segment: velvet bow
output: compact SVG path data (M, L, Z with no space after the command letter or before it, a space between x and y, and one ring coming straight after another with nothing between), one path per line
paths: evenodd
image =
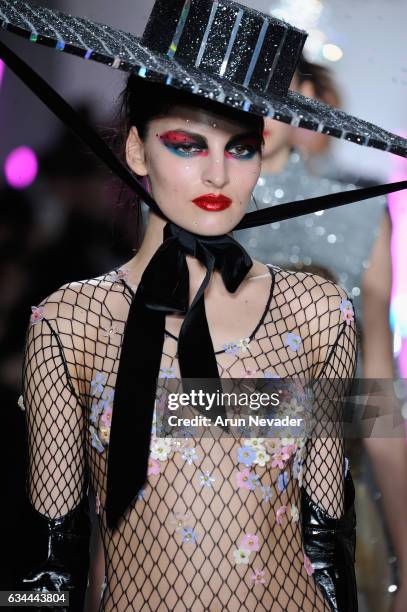
M178 359L181 379L208 379L211 391L221 389L217 364L206 316L204 293L215 268L219 270L226 288L231 292L235 292L253 265L251 258L239 243L228 235L209 237L193 234L170 222L164 227L164 240L145 269L130 308L124 334L116 385L111 427L108 462L106 511L108 527L113 528L146 482L154 407L164 341L166 315L175 313L185 315L178 339ZM186 258L187 254L194 256L206 267L205 277L189 307L189 272ZM220 404L211 414L212 418L225 412Z

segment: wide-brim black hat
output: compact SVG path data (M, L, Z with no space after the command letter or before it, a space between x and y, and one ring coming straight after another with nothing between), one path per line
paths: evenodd
M293 125L351 141L358 144L388 151L401 156L407 156L407 140L328 105L288 90L308 34L282 21L229 0L156 0L142 37L87 19L64 14L56 10L41 7L18 0L0 0L0 26L30 40L89 60L93 60L181 90L186 90L248 112L269 117Z

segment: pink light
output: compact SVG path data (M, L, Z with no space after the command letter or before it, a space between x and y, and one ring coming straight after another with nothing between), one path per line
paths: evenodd
M399 365L399 370L402 377L407 377L407 313L404 306L407 300L407 272L406 268L407 256L407 244L406 240L407 230L407 192L404 190L395 193L389 194L388 199L389 209L392 225L391 253L392 255L392 320L393 324L397 325L402 334L402 347L398 357ZM398 181L405 180L407 176L407 160L396 156L393 160L393 170L391 176L391 181ZM396 132L403 137L407 137L407 133L400 131Z
M4 64L2 60L0 60L0 86L1 86L3 78L4 72Z
M11 152L6 159L4 167L5 176L10 186L16 189L22 189L26 188L32 184L36 178L38 170L38 163L37 158L33 150L25 146L20 146Z

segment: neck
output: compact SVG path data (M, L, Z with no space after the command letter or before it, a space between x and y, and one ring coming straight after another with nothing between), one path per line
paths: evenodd
M146 229L142 243L137 253L126 267L129 269L129 282L133 285L138 285L140 281L142 274L157 250L163 242L163 236L164 228L167 222L150 210ZM206 269L197 259L190 255L186 255L186 259L189 271L190 285L191 291L196 291L202 282L206 273ZM219 273L215 270L214 278L220 277Z
M289 159L290 151L290 147L286 146L268 156L263 156L262 161L262 169L261 171L262 175L274 174L278 174L283 170L287 163Z

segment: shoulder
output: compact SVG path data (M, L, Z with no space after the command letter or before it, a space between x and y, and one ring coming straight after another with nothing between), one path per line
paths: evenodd
M275 277L275 300L282 305L286 304L291 312L301 318L315 329L327 327L340 323L343 318L344 310L353 310L352 301L346 290L333 280L311 272L284 270L276 266L272 266Z
M50 320L54 320L60 318L72 318L73 313L97 311L97 304L102 305L106 300L109 294L113 292L122 294L124 290L124 285L121 281L121 276L115 271L111 271L94 278L70 282L63 285L51 294L47 296L36 306L31 308L35 316L35 311L40 311L36 315Z
M85 338L93 337L96 329L104 325L109 326L109 321L114 318L125 319L131 299L130 292L123 281L123 277L115 271L110 271L97 277L66 283L45 298L38 304L31 307L28 331L32 337L38 337L39 335L58 334L63 345L82 344Z

